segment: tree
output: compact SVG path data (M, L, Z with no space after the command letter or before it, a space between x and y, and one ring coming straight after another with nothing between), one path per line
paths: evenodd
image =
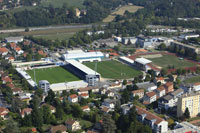
M6 125L4 129L3 130L4 133L19 133L19 128L17 122L16 122L11 118L9 118L6 123Z
M39 128L42 127L43 123L43 114L42 110L37 107L34 107L31 115L33 124L34 126Z
M51 120L51 113L50 106L48 105L46 105L42 107L43 111L43 119L45 124L50 124Z
M54 101L55 97L55 93L50 89L48 92L48 96L45 98L45 102L50 104L51 103Z
M127 84L127 80L123 80L123 83L121 84L126 85Z
M81 118L83 116L83 112L80 106L81 105L76 104L72 106L72 113L74 117Z
M26 60L27 62L32 61L32 56L33 55L29 54L26 56Z
M167 48L165 43L162 43L158 46L160 50L166 50L166 48Z
M25 115L25 116L22 120L22 125L24 126L28 126L28 127L32 126L32 119L31 115Z
M163 70L162 68L160 74L163 76L167 75L167 69L163 68Z
M116 128L117 129L114 121L111 116L112 115L106 114L104 115L103 116L103 122L102 127L103 129L103 133L115 133Z
M190 113L188 107L187 107L183 115L184 115L184 117L188 119L189 117L190 119Z

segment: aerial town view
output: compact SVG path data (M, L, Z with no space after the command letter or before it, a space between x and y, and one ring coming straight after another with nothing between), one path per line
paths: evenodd
M102 0L0 0L0 133L200 133L200 1L196 0Z

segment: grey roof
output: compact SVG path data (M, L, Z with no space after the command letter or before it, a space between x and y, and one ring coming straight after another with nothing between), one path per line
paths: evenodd
M170 95L167 95L162 98L167 101L168 101L174 98Z
M184 92L184 90L180 88L171 93L171 95L175 96L180 93L183 92Z
M150 87L157 86L152 82L144 82L140 83L135 84L140 88L148 89Z

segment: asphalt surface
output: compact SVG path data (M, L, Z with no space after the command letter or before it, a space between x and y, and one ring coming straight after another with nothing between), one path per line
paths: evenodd
M94 25L91 24L87 24L89 25L67 25L53 26L39 27L30 27L29 30L30 31L44 30L59 29L66 29L81 28L90 28ZM12 29L0 30L0 33L7 33L20 32L24 32L26 28L21 28L17 29ZM105 26L105 24L100 25L103 26Z

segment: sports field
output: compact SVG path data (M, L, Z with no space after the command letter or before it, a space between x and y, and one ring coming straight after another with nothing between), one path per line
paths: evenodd
M40 69L35 69L35 72L37 84L40 80L47 80L51 83L49 84L58 83L67 82L80 80L80 79L65 69L61 67L56 67L52 68L48 68ZM32 78L34 81L34 72L33 70L30 70L26 71Z
M98 62L97 68L97 72L100 73L103 78L116 79L125 79L132 78L141 74L143 73L139 71L134 69L127 65L114 60L109 60L111 61L106 61ZM84 64L92 69L96 68L95 67L95 63L93 62L86 62L88 63L84 63Z
M152 61L153 63L154 64L163 68L167 68L170 64L171 67L172 65L176 68L180 68L191 67L196 66L196 64L188 61L186 60L182 60L175 56L171 55L164 55L157 57L154 58L150 57L152 58L145 57L148 59Z
M66 2L67 6L82 7L83 7L83 4L84 0L42 0L40 3L41 5L46 7L50 5L50 4L54 6L55 7L62 7L63 5L64 4L65 4Z
M184 82L193 84L194 83L200 82L200 76L197 76L184 80Z

